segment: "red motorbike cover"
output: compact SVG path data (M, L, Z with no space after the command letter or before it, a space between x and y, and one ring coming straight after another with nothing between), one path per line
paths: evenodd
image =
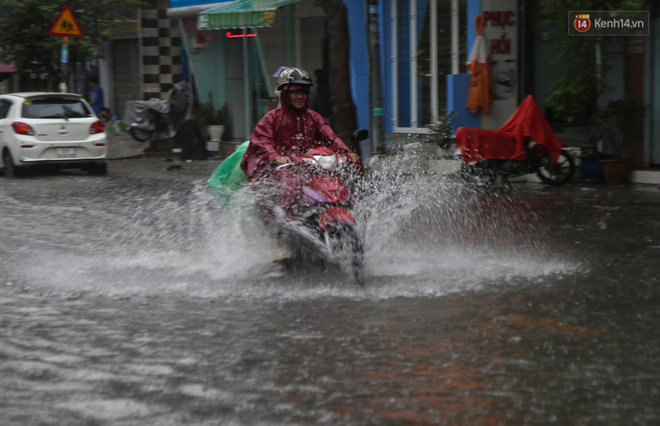
M457 147L461 150L463 160L467 163L485 159L505 159L522 160L526 159L525 142L531 140L546 146L552 164L556 164L560 151L564 145L555 135L534 98L529 94L515 112L498 131L462 127L456 130L455 134Z

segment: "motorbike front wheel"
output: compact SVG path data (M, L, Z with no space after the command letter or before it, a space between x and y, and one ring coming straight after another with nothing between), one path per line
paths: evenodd
M155 132L155 130L147 130L134 127L130 127L130 133L132 137L136 140L140 142L144 142L152 138Z
M364 257L364 250L355 226L347 223L339 223L329 225L324 232L324 239L326 246L342 271L348 274L356 284L363 285L363 278L362 273Z
M574 174L576 166L573 158L568 151L562 149L555 165L551 164L550 159L546 157L542 159L536 172L538 177L545 183L551 185L560 185L570 181Z

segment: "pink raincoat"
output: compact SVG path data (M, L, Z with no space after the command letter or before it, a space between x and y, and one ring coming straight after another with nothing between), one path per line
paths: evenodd
M346 153L352 153L346 145L333 131L320 114L308 109L306 105L297 116L285 98L285 91L281 92L281 107L270 111L259 121L250 138L250 143L242 160L241 166L249 182L269 174L272 170L271 164L280 156L301 156L310 149L317 147L328 147L337 152Z
M280 101L281 107L268 112L259 122L251 135L250 142L241 162L241 167L249 181L253 182L268 177L260 187L255 187L260 205L267 215L272 216L271 206L273 194L277 197L277 202L289 216L297 216L297 209L305 176L293 169L285 168L277 170L272 165L276 158L282 156L292 157L301 156L310 149L317 147L327 147L342 153L352 153L346 145L333 131L320 114L308 109L307 105L297 114L285 98L285 92L282 91ZM275 191L269 191L273 184Z

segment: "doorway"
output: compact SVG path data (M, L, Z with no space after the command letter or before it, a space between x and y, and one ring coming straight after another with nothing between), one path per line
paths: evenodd
M137 37L129 39L115 39L111 41L111 64L114 92L114 104L110 106L115 114L119 117L123 117L126 102L130 100L142 100L140 62L139 50Z

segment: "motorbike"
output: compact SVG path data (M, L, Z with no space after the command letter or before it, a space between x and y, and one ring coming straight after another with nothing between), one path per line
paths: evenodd
M500 129L496 130L462 127L458 128L454 134L459 154L464 163L460 173L467 182L479 187L488 188L494 185L498 178L507 181L511 178L534 172L545 183L551 185L560 185L570 181L575 171L575 162L563 143L557 138L534 98L529 94L513 114Z
M336 152L329 148L319 147L310 150L301 156L292 158L292 163L281 165L276 168L298 168L306 176L301 189L299 216L296 223L292 223L286 218L280 224L280 228L286 236L287 245L297 248L298 252L310 249L332 263L336 264L345 273L358 285L363 285L362 271L364 258L364 250L357 228L356 220L351 213L354 200L349 182L351 174L359 168L359 164L352 163L347 155ZM368 130L358 130L350 137L354 142L366 139L368 135Z
M183 121L187 111L190 107L190 100L191 96L188 84L184 82L180 82L175 84L168 94L165 100L154 98L147 101L127 101L123 121L128 128L131 135L137 142L144 142L151 139L160 134L171 136L172 130L176 130L179 123Z
M570 181L574 174L576 168L574 159L567 150L561 149L554 164L545 145L530 140L525 143L525 157L521 159L482 159L472 162L464 162L460 171L462 179L474 186L486 189L492 187L500 179L505 182L513 178L528 174L536 174L542 182L551 185L560 185Z
M148 101L128 101L126 105L126 116L124 121L127 126L132 137L139 142L144 142L151 139L158 134L167 134L169 131L169 124L168 115L170 108L169 100L152 99Z

